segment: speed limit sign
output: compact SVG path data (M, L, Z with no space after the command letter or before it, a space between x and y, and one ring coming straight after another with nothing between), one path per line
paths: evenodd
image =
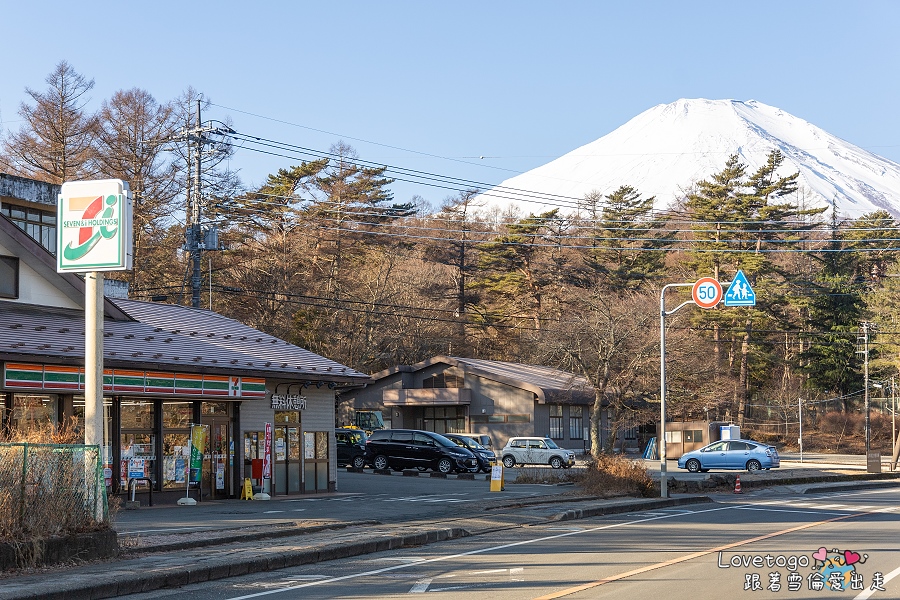
M721 285L715 278L709 277L700 278L693 286L692 291L692 298L696 305L702 308L707 309L715 307L723 298L723 291Z

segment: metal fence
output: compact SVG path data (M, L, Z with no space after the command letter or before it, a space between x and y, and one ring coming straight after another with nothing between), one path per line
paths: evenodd
M97 529L108 523L109 515L105 483L102 468L99 446L20 443L0 443L0 539L17 540L67 534Z

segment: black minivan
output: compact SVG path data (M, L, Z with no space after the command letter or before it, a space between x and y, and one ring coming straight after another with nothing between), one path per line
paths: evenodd
M377 469L388 469L401 470L405 468L433 469L442 473L461 472L476 472L479 465L474 454L467 449L460 447L440 434L427 431L400 429L375 430L366 441L366 462Z

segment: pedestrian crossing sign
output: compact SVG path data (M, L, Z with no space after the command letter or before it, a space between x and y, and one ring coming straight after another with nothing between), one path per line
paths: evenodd
M739 270L733 279L724 297L724 302L725 306L756 306L756 300L755 294L742 270Z

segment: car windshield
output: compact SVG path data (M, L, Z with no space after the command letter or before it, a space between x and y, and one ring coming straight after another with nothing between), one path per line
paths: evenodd
M548 448L553 449L559 449L559 448L552 440L548 438L544 438L544 442L545 442Z
M357 432L353 431L351 432L346 432L347 438L350 443L355 444L361 444L365 442L365 434L361 431Z
M434 438L438 446L447 447L453 447L459 445L452 441L447 438L437 434Z
M480 443L475 440L471 438L463 435L460 439L461 439L466 446L470 448L481 449L486 449Z

